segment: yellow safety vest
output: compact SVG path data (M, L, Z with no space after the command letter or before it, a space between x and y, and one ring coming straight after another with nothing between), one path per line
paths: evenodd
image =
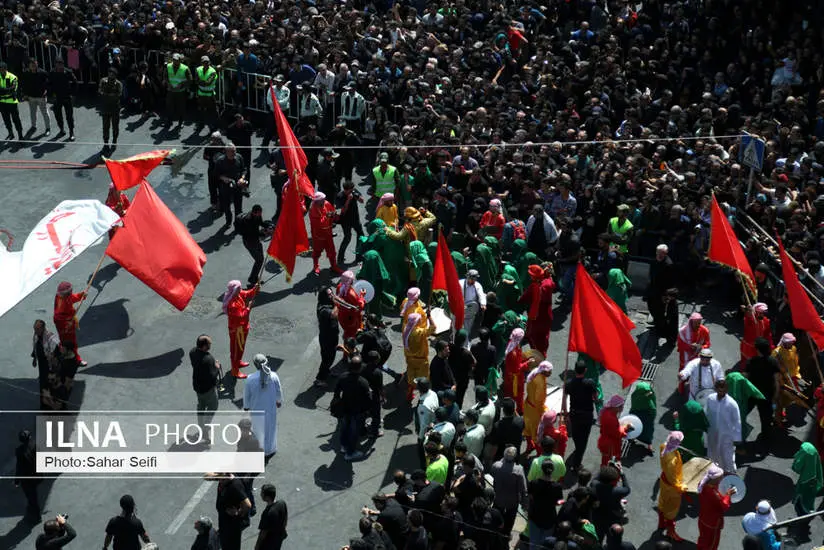
M184 64L181 63L176 73L174 70L173 63L168 63L167 65L168 79L170 84L173 89L175 89L182 83L186 81L186 71L188 71L188 67Z
M373 168L373 175L376 183L375 190L375 196L380 197L386 193L394 193L395 189L395 174L396 168L391 165L387 165L387 169L385 173L381 173L381 167L379 165Z
M622 235L622 236L632 228L632 224L627 218L623 224L619 226L619 217L609 219L609 223L611 232L618 235ZM618 245L618 248L621 253L625 253L629 250L626 244L621 244L623 245Z
M215 95L216 79L212 80L211 84L207 84L208 80L214 75L216 75L216 70L210 66L207 71L204 71L204 67L200 66L196 70L198 85L197 95L209 97Z
M0 87L11 90L0 94L0 103L18 104L17 93L17 78L13 73L6 71L6 77L0 76Z

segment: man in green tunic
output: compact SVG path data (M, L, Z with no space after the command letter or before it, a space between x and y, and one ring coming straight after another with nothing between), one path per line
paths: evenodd
M709 422L700 403L694 400L689 400L682 408L675 420L675 429L684 432L684 438L680 446L691 452L681 454L685 462L694 456L705 457L707 454L703 439L709 427Z
M507 343L512 332L516 328L526 329L526 321L525 316L519 314L511 310L509 310L504 313L502 318L496 322L492 328L493 338L493 343L496 347L497 355L496 360L496 364L500 365L504 360Z
M434 270L433 265L429 258L424 244L419 241L412 241L409 246L410 260L415 272L417 282L417 286L421 291L421 299L424 303L428 303L431 292L433 274Z
M824 485L821 460L817 451L813 444L805 441L795 455L792 467L793 472L799 475L793 500L795 510L798 516L806 515L815 511L815 498ZM809 530L810 520L797 523L795 530L802 538Z
M384 290L396 297L404 296L408 285L408 268L405 258L405 248L403 243L389 239L385 232L386 226L384 221L376 218L369 222L366 227L368 235L359 239L359 252L362 256L369 250L375 250L380 256L389 275L390 280Z
M498 264L495 259L492 251L488 245L481 243L476 248L476 252L471 266L479 272L479 281L486 292L493 288L498 279Z
M643 422L643 429L637 440L647 446L647 451L652 454L652 446L657 408L656 397L652 387L647 381L640 381L636 383L631 396L630 414L636 415Z
M380 321L382 317L382 308L383 302L387 302L390 307L395 305L395 297L386 291L391 281L390 276L378 252L374 250L368 250L363 256L363 263L361 268L357 275L357 279L367 281L372 284L375 290L375 294L373 298L367 305L367 311L371 314L375 314Z
M607 295L618 305L625 314L627 313L626 303L628 298L628 293L632 283L620 268L614 268L609 270L607 277L608 279L608 287L606 291Z
M748 379L738 372L731 372L726 376L726 380L728 389L728 395L733 398L738 405L741 419L742 433L742 441L745 441L753 428L751 425L746 422L746 418L753 408L756 400L765 400L764 396Z
M516 269L511 265L505 265L500 280L496 286L495 290L499 303L504 310L518 310L518 301L523 291L521 283Z

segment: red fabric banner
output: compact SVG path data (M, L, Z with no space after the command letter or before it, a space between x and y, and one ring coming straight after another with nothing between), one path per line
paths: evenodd
M297 255L309 250L309 242L303 215L301 199L292 178L284 188L282 197L283 205L280 216L268 249L268 253L276 262L282 266L286 274L286 282L291 282Z
M157 150L143 153L121 160L104 159L107 168L113 183L118 190L123 191L140 184L168 155L172 153L172 150Z
M745 283L749 288L753 296L757 294L754 277L745 253L738 240L726 216L714 196L712 200L711 221L711 231L708 255L708 260L730 267L743 277Z
M273 114L278 134L279 142L286 166L287 172L291 175L297 170L300 193L311 198L315 191L312 183L304 172L308 162L306 155L295 135L286 117L282 111L275 95L273 87L269 87L273 106ZM316 150L313 154L317 154Z
M442 231L439 229L438 243L435 261L432 283L432 290L443 290L447 291L450 310L455 319L455 329L459 330L463 328L464 318L464 306L463 293L458 277L457 270Z
M782 241L778 239L779 250L782 270L782 277L784 282L792 317L793 325L797 330L807 332L816 344L819 350L824 350L824 324L818 314L807 293L801 285L791 259L785 250Z

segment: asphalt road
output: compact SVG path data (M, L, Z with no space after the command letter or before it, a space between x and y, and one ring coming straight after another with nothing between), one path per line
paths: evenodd
M213 336L213 354L228 365L227 322L220 309L220 298L228 279L246 279L252 262L239 240L219 231L222 220L209 214L204 162L198 153L176 173L169 167L159 167L149 179L161 198L181 219L208 255L204 276L187 310L181 313L107 258L81 311L80 347L89 365L78 373L72 404L85 410L193 410L195 403L187 354L199 333ZM331 393L311 387L319 361L314 310L318 285L330 280L328 269L315 278L309 258L298 258L293 284L288 284L270 261L265 277L276 276L264 286L253 310L246 359L259 352L269 356L281 379L286 402L278 414L279 450L255 486L272 481L289 507L289 537L284 548L338 548L357 533L359 510L375 491L388 486L395 468L413 468L417 459L411 412L393 388L385 415L386 435L373 443L367 459L350 465L336 451L335 423L327 410ZM215 487L197 479L71 479L64 477L43 483L44 514L69 513L79 536L68 548L95 548L101 545L107 520L119 512L118 499L123 493L133 494L142 520L161 549L187 549L194 537L193 521L203 514L215 518ZM72 262L59 274L0 319L0 406L4 412L38 408L36 372L30 365L31 325L36 318L50 320L55 287L63 279L82 289L104 250L99 245ZM106 198L108 181L106 169L43 171L1 169L0 174L0 226L23 240L37 220L63 199ZM798 422L766 458L750 464L738 462L749 489L746 499L730 511L720 548L738 548L743 534L739 520L761 498L771 499L780 520L794 516L791 501L796 476L790 471L792 454L807 437L809 423ZM625 457L631 488L627 538L643 549L652 549L659 461L634 449ZM76 143L54 141L32 146L0 146L0 158L92 162L99 157L101 137L100 119L93 110L78 108ZM696 304L682 304L682 318L695 309L702 311L711 331L715 356L728 369L737 361L741 319L726 312L736 293L724 288L705 294ZM629 301L645 357L660 364L654 384L658 399L656 442L663 441L672 423L670 409L680 403L673 395L677 355L657 352L647 340L644 305L636 296ZM138 126L135 117L122 121L121 143L113 158L121 158L162 146L200 143L206 137L187 124L180 135L165 133L150 121ZM5 478L0 501L0 549L31 548L42 527L23 524L24 496ZM17 430L31 424L23 415L5 414L0 417L0 463L6 476L12 469ZM262 203L265 216L272 216L274 201L262 155L253 173L250 204ZM565 363L567 314L559 310L549 356L556 367L552 380L556 384ZM697 538L696 508L684 505L678 533L693 542ZM220 410L238 410L243 384L238 384L233 398L221 399ZM619 378L609 373L603 375L605 396L621 391ZM598 463L594 429L585 464L594 469ZM256 517L244 536L244 549L254 548ZM644 266L636 266L629 275L643 288ZM813 522L813 540L820 541L824 533L821 521ZM403 371L403 355L395 353L389 366ZM398 331L389 330L397 351L401 348ZM749 420L759 430L755 412ZM23 114L24 128L28 128L28 113Z

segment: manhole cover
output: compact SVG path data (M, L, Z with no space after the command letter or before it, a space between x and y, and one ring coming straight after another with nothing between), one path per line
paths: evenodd
M292 320L282 317L264 316L252 316L251 321L251 331L257 335L262 335L273 338L277 338L281 341L288 334L292 333L296 327L296 323Z
M210 297L193 296L183 313L190 318L199 319L217 315L220 311L221 303ZM171 306L174 311L178 311Z

